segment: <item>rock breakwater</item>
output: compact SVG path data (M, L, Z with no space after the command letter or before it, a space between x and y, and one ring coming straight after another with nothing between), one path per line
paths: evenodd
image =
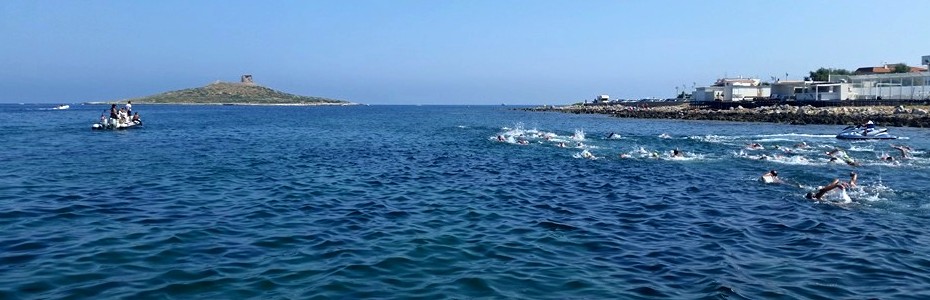
M869 120L873 121L883 126L914 127L930 128L930 107L924 106L896 106L830 107L796 106L785 105L767 106L748 109L739 107L724 110L695 108L687 104L681 105L647 108L619 105L587 105L547 106L528 108L523 109L530 111L545 111L582 114L604 114L622 118L670 119L695 120L711 120L749 122L764 122L798 124L825 124L848 125L861 124Z

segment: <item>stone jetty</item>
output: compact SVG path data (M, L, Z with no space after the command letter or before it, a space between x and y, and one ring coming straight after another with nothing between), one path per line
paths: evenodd
M749 122L764 122L798 124L822 124L851 125L862 124L870 120L882 126L913 127L930 128L930 106L860 106L824 107L779 105L750 108L737 107L726 109L709 109L692 106L688 104L680 104L671 106L650 107L619 105L585 105L547 106L528 108L523 109L530 111L542 111L584 114L604 114L622 118L669 119L694 120L711 120Z

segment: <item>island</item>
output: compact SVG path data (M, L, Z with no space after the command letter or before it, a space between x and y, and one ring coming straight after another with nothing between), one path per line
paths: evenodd
M357 103L341 100L327 98L296 95L275 90L255 84L251 75L242 75L239 82L227 82L217 81L202 87L171 91L144 97L127 99L118 101L94 102L89 102L89 104L124 102L130 101L135 104L201 104L206 105L210 104L217 105L298 105L302 106L315 105L357 105Z

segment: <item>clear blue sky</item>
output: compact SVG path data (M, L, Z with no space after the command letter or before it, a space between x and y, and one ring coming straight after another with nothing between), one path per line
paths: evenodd
M800 77L821 66L852 69L863 66L902 62L917 66L921 55L930 55L930 12L927 1L545 1L539 0L307 1L33 1L0 0L0 102L72 102L121 99L204 85L216 80L237 81L240 74L253 74L257 83L286 92L343 99L372 104L565 104L603 93L622 98L673 97L676 86L705 85L722 76Z

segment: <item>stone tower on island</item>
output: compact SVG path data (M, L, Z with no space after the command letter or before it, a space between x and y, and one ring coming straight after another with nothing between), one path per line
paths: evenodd
M253 78L252 80L252 75L248 74L246 74L241 76L241 84L248 85L254 85Z

